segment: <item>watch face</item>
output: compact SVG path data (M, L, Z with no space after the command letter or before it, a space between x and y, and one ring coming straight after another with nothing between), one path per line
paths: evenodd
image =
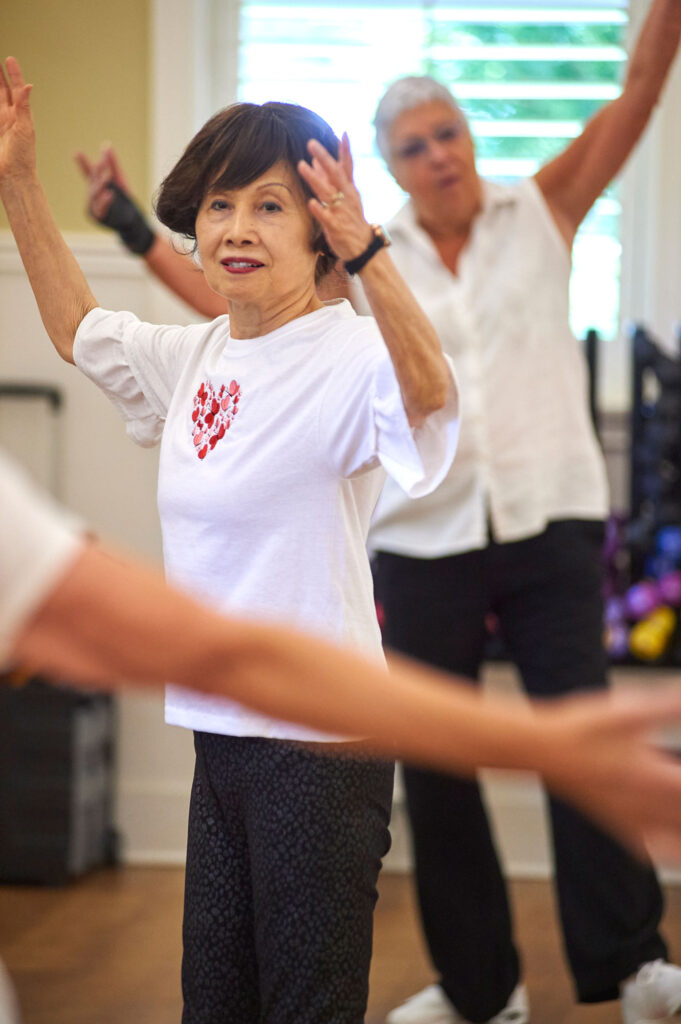
M383 246L388 246L392 243L390 237L386 229L381 224L370 224L371 228L376 238L381 238Z

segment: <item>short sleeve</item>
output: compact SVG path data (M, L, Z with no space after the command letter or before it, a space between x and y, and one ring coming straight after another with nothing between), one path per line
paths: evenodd
M459 436L459 407L457 386L451 361L446 357L451 376L451 387L446 405L429 416L420 428L412 428L409 424L400 389L388 351L373 320L361 318L370 328L343 348L322 400L321 419L324 442L328 447L329 461L339 475L347 477L380 464L410 497L420 497L435 489L448 472L455 454Z
M32 484L21 470L0 452L0 664L5 662L17 632L46 597L82 547L83 540L81 527Z
M79 326L74 343L74 359L76 364L110 399L124 418L128 435L141 446L151 446L157 443L161 436L170 400L180 372L196 342L197 331L205 330L205 324L191 327L154 325L143 322L129 312L111 312L98 308L88 313Z

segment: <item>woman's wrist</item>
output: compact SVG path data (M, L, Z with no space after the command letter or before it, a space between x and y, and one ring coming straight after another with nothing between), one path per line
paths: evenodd
M113 196L111 203L105 213L100 217L94 217L98 222L115 230L128 250L136 255L145 256L154 244L156 236L142 212L129 194L113 181L106 186Z
M341 244L336 243L335 251L337 255L344 264L362 254L373 239L373 235L372 226L365 222L354 234L353 232L353 237Z
M367 241L365 248L355 256L349 259L344 260L344 267L347 273L352 276L362 271L365 266L373 257L378 252L391 244L389 237L384 229L379 224L368 225L371 233Z
M42 190L42 186L38 177L35 166L7 172L0 177L0 194L4 199L23 194L32 190Z

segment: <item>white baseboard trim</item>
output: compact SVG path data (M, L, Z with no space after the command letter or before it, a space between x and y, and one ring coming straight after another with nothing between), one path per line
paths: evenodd
M117 825L122 837L121 859L124 864L142 866L183 866L185 861L186 834L189 799L189 784L173 782L147 781L123 781L119 784ZM537 780L530 776L514 776L490 772L482 774L484 791L506 877L518 880L547 880L553 878L553 866L547 827L544 793ZM402 786L398 783L391 821L392 846L384 861L384 872L410 874L413 866L408 821ZM660 876L665 884L681 885L681 868L660 867Z
M548 835L543 792L534 780L493 779L485 782L486 803L493 821L498 848L506 877L511 880L551 880L554 872ZM384 871L398 874L411 873L413 866L407 814L404 802L394 803L391 825L392 847L384 861ZM681 868L660 866L658 874L665 885L681 885Z
M136 867L161 867L184 868L186 860L184 851L161 849L129 849L122 858L122 862L125 866Z
M493 824L500 855L510 878L550 878L553 870L546 828L543 791L535 778L523 776L501 776L494 773L485 773L483 780L485 799ZM398 798L393 807L391 830L393 845L385 861L385 870L393 872L409 872L412 868L412 862L407 815L403 800Z

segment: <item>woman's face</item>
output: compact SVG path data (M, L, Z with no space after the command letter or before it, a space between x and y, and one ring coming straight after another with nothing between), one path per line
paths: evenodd
M388 133L390 152L388 166L397 182L411 197L421 218L428 223L456 221L463 225L471 222L480 205L480 182L476 171L474 146L466 120L460 110L442 101L429 101L404 112L395 119Z
M275 164L259 178L244 187L233 190L215 190L206 194L200 206L195 225L198 252L206 279L211 288L232 303L263 306L292 298L313 286L317 256L312 247L313 223L297 173L286 163L282 161Z

